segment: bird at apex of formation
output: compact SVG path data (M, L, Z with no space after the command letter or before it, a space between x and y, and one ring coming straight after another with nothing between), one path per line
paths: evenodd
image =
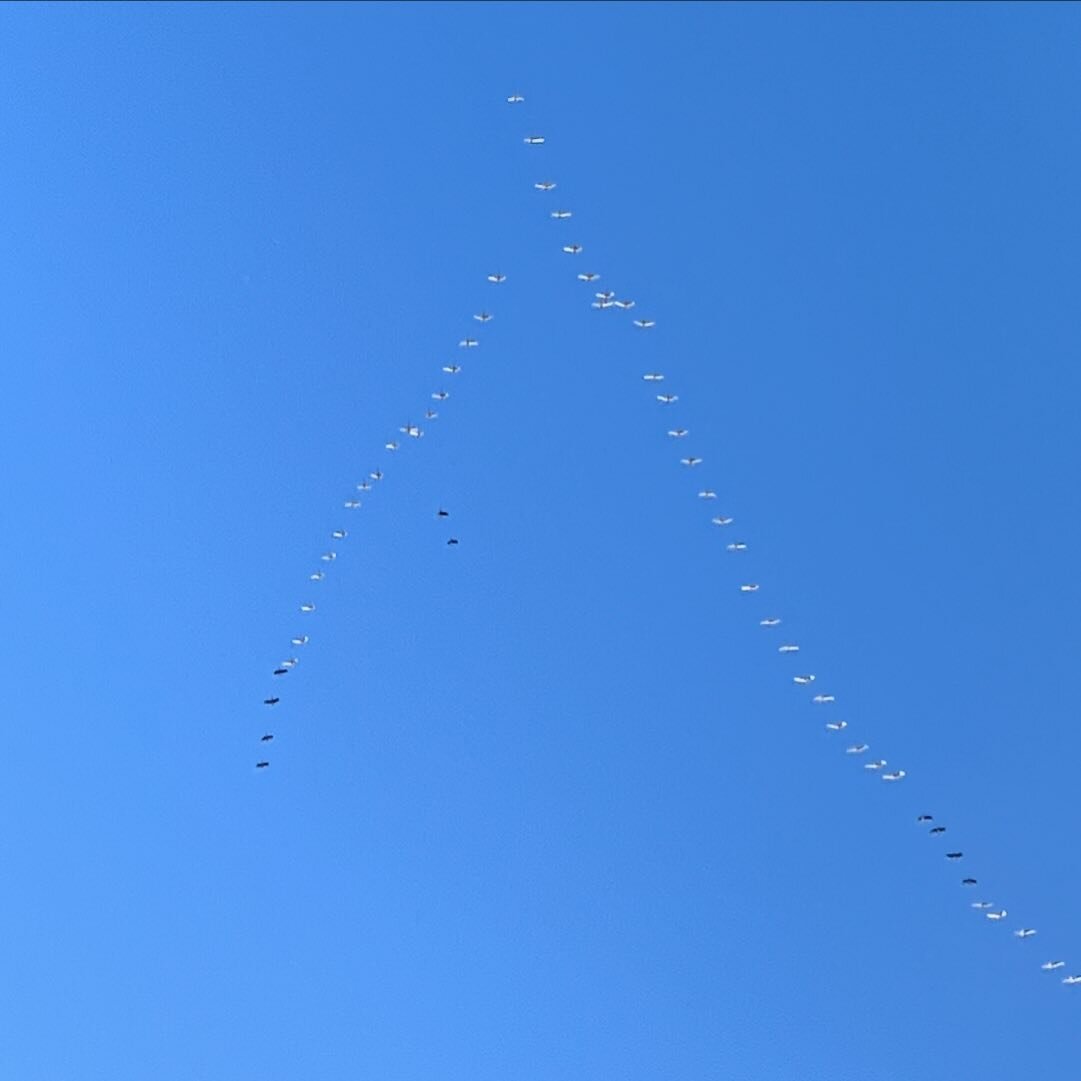
M689 429L684 428L669 429L667 433L670 437L681 438L686 437L689 433Z
M506 274L496 273L487 275L487 281L498 284L506 281Z
M271 697L263 700L263 704L267 705L272 706L280 702L280 697Z
M524 142L528 145L542 145L545 141L545 137L534 135L524 137Z

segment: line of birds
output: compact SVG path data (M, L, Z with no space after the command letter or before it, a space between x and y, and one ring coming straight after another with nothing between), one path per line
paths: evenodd
M592 309L626 311L636 308L636 301L607 289L594 292L590 302ZM864 770L890 784L901 782L908 775L905 769L887 770L888 760L881 758L862 762ZM665 374L651 369L641 377L654 391L656 400L665 410L680 400L677 394L658 391L657 385L665 382ZM1007 918L1008 910L984 899L972 902L972 908L982 913L987 920L997 923ZM920 814L915 821L922 826L931 823L929 834L937 837L946 832L946 827L936 823L931 814ZM854 742L844 747L844 753L853 757L864 756L871 748L866 742ZM577 280L592 286L601 280L601 274L593 269L576 273ZM796 686L807 687L817 682L814 673L795 674L791 679ZM543 179L533 183L534 189L542 193L548 193L558 188L557 180ZM836 699L832 693L815 693L809 701L814 705L832 705ZM585 249L581 242L562 243L561 252L574 256L581 255ZM845 720L830 720L824 723L826 730L833 734L845 731L849 727ZM650 330L656 327L655 319L635 317L631 325L637 330ZM686 468L696 468L704 463L701 457L685 454L678 463ZM549 218L559 221L569 220L575 215L572 210L561 208L549 212ZM778 654L793 655L800 653L800 645L786 641L777 647ZM674 425L666 430L671 438L683 440L691 433L685 427ZM735 523L731 515L715 515L710 519L713 526L726 527ZM524 143L530 147L544 146L546 139L543 135L531 134L524 137ZM770 615L759 620L759 626L769 629L781 625L781 617ZM726 550L735 554L749 549L747 543L742 540L726 543ZM1056 959L1045 962L1040 966L1043 971L1056 971L1065 967L1065 961ZM744 582L738 586L741 593L757 594L761 587L758 582ZM1021 927L1012 932L1019 939L1028 939L1038 934L1035 928ZM945 853L945 859L952 864L964 859L964 851L952 850ZM697 491L698 499L714 501L718 494L708 487ZM967 889L978 886L977 878L967 876L961 879L961 886ZM526 101L521 94L513 94L506 99L509 105L518 106ZM1068 975L1061 980L1066 985L1081 984L1081 975Z

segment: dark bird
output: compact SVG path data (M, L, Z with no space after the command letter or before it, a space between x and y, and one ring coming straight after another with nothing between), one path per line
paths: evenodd
M268 742L273 740L274 738L273 734L268 733L261 737L261 742Z
M930 829L929 833L932 835L940 834L945 832L946 828L941 826L937 826Z
M288 668L278 668L274 670L273 675L278 676L288 673Z
M923 814L917 817L917 822L921 823L933 821L933 816L925 814Z
M963 878L961 884L967 886L973 886L977 884L977 880L974 878Z
M256 763L256 768L259 769L267 768L270 765L269 761L264 760Z
M447 542L448 545L458 545L459 543L458 538L450 538Z
M438 517L444 518L449 516L449 512L444 509L440 508L437 512Z
M277 704L281 699L277 697L272 697L264 700L264 704L268 705L272 705Z
M957 860L963 857L963 852L958 851L956 852L952 852L946 853L946 858L950 860Z

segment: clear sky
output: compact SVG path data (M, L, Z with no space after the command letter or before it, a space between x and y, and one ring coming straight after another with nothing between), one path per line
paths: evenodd
M1054 956L1081 970L1078 821L1078 334L1081 12L1076 5L543 5L7 5L0 9L0 350L4 374L6 692L2 819L0 1076L17 1081L656 1081L1030 1081L1076 1070L1081 994L1037 967ZM822 729L832 715L909 776L884 786ZM658 323L640 334L625 313L591 311L587 268ZM452 394L424 435L392 456L381 448L445 386ZM300 628L312 634L300 665L274 687L270 672ZM308 582L333 528L351 530L325 582ZM803 669L838 699L831 714L790 682ZM357 512L341 507L372 468L387 474ZM666 410L639 377L654 368L681 400ZM999 927L968 907L980 895L1010 909ZM276 735L270 770L253 769L268 718ZM950 827L942 842L914 823L924 811ZM705 458L694 475L677 464L683 451Z

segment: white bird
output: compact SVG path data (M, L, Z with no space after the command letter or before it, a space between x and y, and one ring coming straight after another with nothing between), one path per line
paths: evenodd
M347 509L357 509L362 506L361 502L356 500L349 500L344 503L343 507Z
M643 329L651 328L655 326L655 320L647 320L637 319L633 321L635 327Z
M571 244L562 246L562 251L569 254L580 254L583 250L582 245L576 244Z
M595 293L595 297L599 300L606 301L615 301L615 293L610 291L605 292L599 292Z
M320 557L323 561L330 562L334 561L336 558L336 552L332 551L328 551L321 555Z
M843 721L827 722L825 726L829 731L841 731L848 727L847 722L842 720Z
M552 190L557 186L555 182L549 181L544 181L542 182L537 182L533 185L537 190L546 191Z
M614 302L605 300L598 301L596 300L591 303L592 308L600 310L606 310L614 306Z
M340 529L332 531L332 539L343 539L347 537L347 531Z
M656 399L663 404L670 404L678 400L678 396L674 394L661 394L656 396Z
M325 572L319 571L313 573L309 576L310 580L315 581L319 581L325 579Z
M385 444L385 449L391 451L395 451L399 448L400 444L395 441L390 441Z
M759 591L760 586L755 583L749 583L747 584L743 584L739 587L740 591L748 593Z
M863 754L869 749L869 745L862 743L860 744L850 745L845 752L847 754Z
M434 400L443 401L449 398L449 392L444 391L440 390L441 391L434 392L431 396Z
M369 474L370 479L374 481L378 481L382 479L384 474L383 475L382 471L377 470L373 471Z
M681 464L689 467L693 467L702 463L703 459L698 457L691 456L680 459Z
M595 282L600 279L600 274L592 272L588 272L586 273L579 273L577 276L578 280L589 283Z
M717 499L716 491L706 489L708 490L702 490L698 492L698 497L704 499Z
M301 646L305 645L310 641L310 637L306 635L291 638L291 644L295 646Z
M475 339L467 338L459 341L459 347L466 348L471 348L479 346L479 341Z
M553 210L550 215L553 219L562 220L572 218L572 212L567 210Z
M369 481L365 480L357 484L356 488L361 491L369 491L372 489L372 485Z
M986 917L990 920L998 921L1005 918L1008 914L1007 910L1002 909L996 912L989 912L985 913Z
M874 761L865 763L863 768L870 770L880 770L887 765L887 760L876 760Z
M780 624L782 620L778 617L768 617L760 620L760 625L764 627L772 627Z
M711 519L711 523L718 526L726 526L732 524L734 520L732 517L724 516L717 516Z
M1049 961L1041 964L1041 969L1048 971L1052 971L1064 967L1066 963L1062 960L1056 960L1054 961Z
M793 677L793 682L803 685L809 684L815 681L816 677L814 674L807 674L805 675L798 675Z
M433 409L427 409L425 412L425 419L430 420L438 418L438 413Z
M458 374L461 370L461 365L445 365L442 367L442 371L449 374Z
M1062 979L1062 984L1071 985L1081 983L1081 975L1072 975Z
M513 94L507 98L507 102L512 104L525 102L524 96L517 94Z
M680 438L684 437L689 434L689 430L684 428L670 429L667 434L671 437Z
M981 911L990 909L994 907L993 903L984 901L971 902L971 907Z
M298 662L298 658L291 658L284 660L280 663L279 667L292 668L296 666Z
M726 545L726 550L732 552L745 551L748 547L746 543L742 542L734 542Z
M646 381L654 382L663 381L664 377L662 373L645 373L642 378Z
M635 307L636 302L633 300L615 300L614 302L617 307L623 310L629 310Z
M473 318L478 321L484 323L490 321L493 317L490 313L483 311L474 315Z
M308 603L300 605L300 612L311 612L315 611L315 605L313 604Z
M409 424L400 428L401 432L413 438L419 438L423 436L423 431L417 426Z
M506 274L497 273L495 274L490 274L486 277L489 282L498 284L504 282L506 279Z
M528 145L540 145L545 142L545 138L541 136L528 136L524 138L524 142Z
M1037 934L1037 930L1030 928L1024 928L1013 931L1013 935L1019 938L1024 938L1031 937Z
M902 770L898 770L894 772L882 774L881 779L885 782L895 782L903 779L906 775L906 771Z
M778 647L778 652L783 653L792 653L799 652L800 648L798 645L792 644L785 644Z
M828 704L835 701L835 695L820 694L813 697L812 702L816 704Z

